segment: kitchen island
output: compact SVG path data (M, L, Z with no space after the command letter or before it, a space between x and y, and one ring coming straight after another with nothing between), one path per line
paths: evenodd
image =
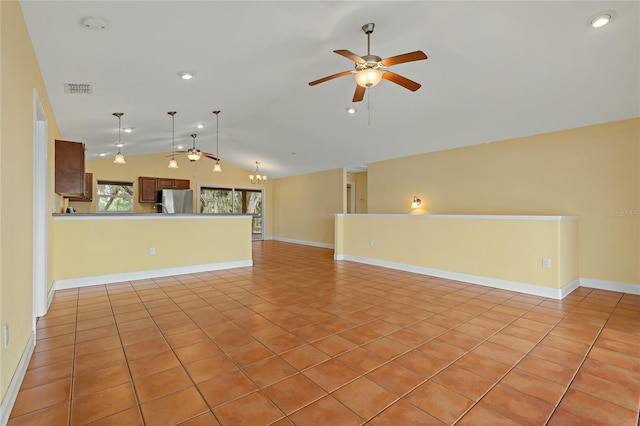
M251 215L161 214L53 214L54 235L54 290L201 272L248 266L252 266L251 237Z

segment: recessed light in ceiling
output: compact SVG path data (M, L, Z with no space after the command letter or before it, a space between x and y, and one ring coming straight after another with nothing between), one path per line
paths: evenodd
M181 150L185 147L183 145L177 145L177 149Z
M602 11L596 14L591 16L587 21L587 25L593 28L599 28L608 24L614 19L616 15L615 11L611 10L605 10L607 11Z
M107 23L103 20L99 18L93 17L86 17L82 20L81 24L83 28L94 31L104 31L107 27Z
M184 72L179 72L178 75L184 80L189 80L193 78L194 77L194 73L190 71L182 71Z
M123 128L122 130L127 133L132 133L134 129L134 127L125 127L127 128Z
M198 124L197 127L199 129L201 129L205 126L202 124Z
M116 147L120 148L124 146L124 143L116 143Z
M345 110L350 114L354 114L358 111L353 107L349 107Z
M103 157L107 155L107 154L108 153L102 152L98 154L99 156Z

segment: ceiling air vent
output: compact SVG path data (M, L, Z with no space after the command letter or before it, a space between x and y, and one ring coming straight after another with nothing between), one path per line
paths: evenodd
M87 83L64 83L64 94L92 94L92 88L91 84Z

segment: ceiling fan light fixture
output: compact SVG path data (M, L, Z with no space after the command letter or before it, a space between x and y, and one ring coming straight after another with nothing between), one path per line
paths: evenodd
M196 161L200 159L201 155L199 150L194 148L195 149L189 149L188 152L187 156L190 161Z
M376 85L381 81L382 77L382 73L379 69L373 68L365 68L355 73L355 78L356 82L359 86L367 88L372 87Z

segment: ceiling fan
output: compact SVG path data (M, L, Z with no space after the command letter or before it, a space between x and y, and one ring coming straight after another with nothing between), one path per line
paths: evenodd
M195 133L190 135L193 140L193 146L185 151L176 151L176 153L186 153L188 158L190 162L194 162L198 160L202 157L211 159L215 161L219 161L219 158L210 153L204 152L196 148L196 144L195 142L197 135Z
M355 70L349 71L345 71L310 82L309 85L313 86L333 79L351 74L355 74L355 78L357 85L353 98L353 102L359 102L363 100L366 89L375 86L383 79L393 82L409 90L414 91L418 90L422 86L418 83L385 69L398 64L428 59L426 55L423 51L415 51L383 59L378 56L370 54L370 36L374 29L375 23L369 23L362 26L362 30L367 36L367 55L361 57L348 50L334 50L334 52L347 58L355 62Z

